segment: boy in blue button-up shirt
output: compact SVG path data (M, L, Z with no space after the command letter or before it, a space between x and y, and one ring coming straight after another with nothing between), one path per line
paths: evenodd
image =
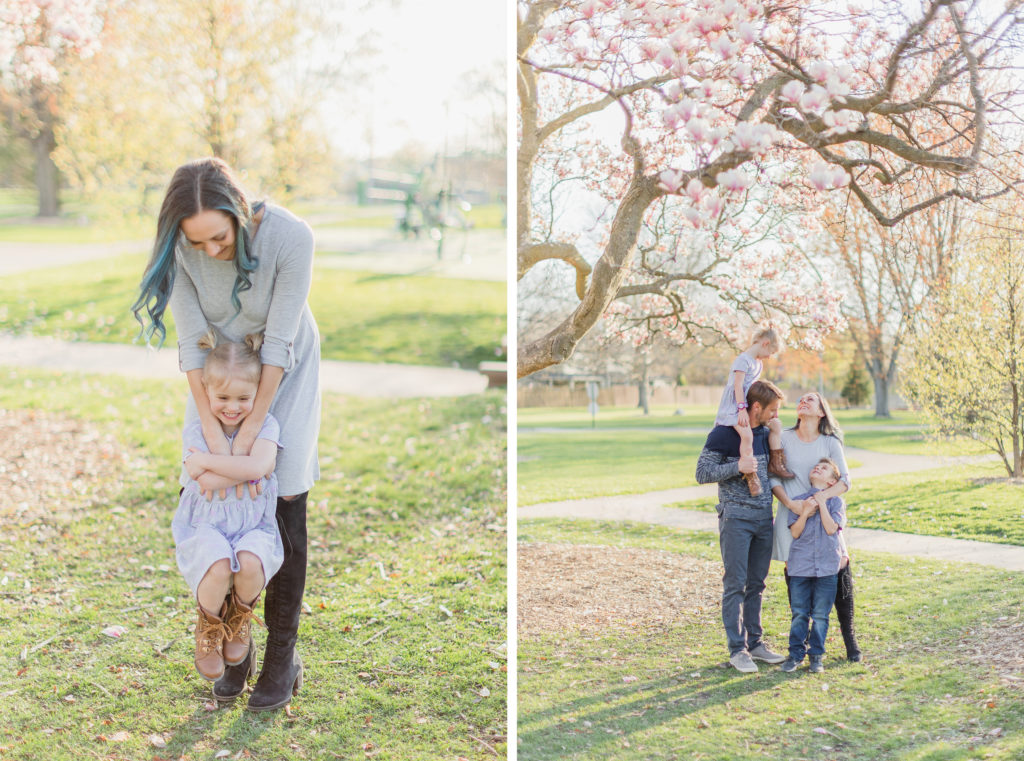
M845 521L845 505L839 497L827 499L827 510L821 512L813 501L805 501L800 515L789 513L790 531L794 539L789 555L788 570L791 581L791 598L792 618L789 642L789 656L781 667L783 671L793 672L804 658L805 642L809 641L809 671L823 672L823 658L830 613L835 599L838 573L842 553L838 533ZM797 502L806 500L812 495L835 484L840 478L839 468L831 459L823 458L812 469L809 480L813 490L796 498Z

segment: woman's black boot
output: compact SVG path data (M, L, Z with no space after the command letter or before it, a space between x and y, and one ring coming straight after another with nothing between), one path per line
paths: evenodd
M248 709L255 711L266 711L278 709L288 704L302 684L302 662L295 648L305 582L307 557L306 507L308 491L289 501L277 499L277 519L284 547L284 559L281 567L267 585L264 606L264 620L268 631L266 647L261 671L248 703Z
M837 592L835 600L835 608L846 650L848 660L852 662L859 662L862 658L862 653L857 643L854 625L854 602L853 581L851 568L848 563L845 568L840 569L838 576Z
M249 654L242 662L234 666L225 666L224 674L214 684L212 691L215 699L225 701L233 700L245 691L248 678L256 674L258 666L258 658L255 646L254 640L250 640Z

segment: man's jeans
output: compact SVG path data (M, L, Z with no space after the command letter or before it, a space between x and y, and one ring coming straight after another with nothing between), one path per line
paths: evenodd
M758 511L726 506L724 514L719 515L719 533L721 553L724 567L722 605L722 617L731 656L746 649L753 649L762 643L761 613L762 597L771 560L772 546L772 519L770 510ZM751 518L742 514L749 513Z
M805 642L808 638L809 619L811 620L808 653L813 656L824 655L830 613L835 600L837 588L837 574L823 577L812 577L790 576L790 585L792 618L789 642L789 658L798 663L802 661L805 653Z

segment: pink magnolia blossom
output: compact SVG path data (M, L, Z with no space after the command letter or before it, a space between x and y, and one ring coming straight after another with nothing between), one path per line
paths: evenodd
M684 178L684 173L677 170L665 170L659 174L659 186L667 192L674 194L679 192Z
M703 142L708 135L709 131L709 127L708 123L705 119L698 117L690 118L686 123L686 129L698 143Z
M843 186L849 182L849 177L845 170L840 167L836 167L825 162L817 162L811 169L807 176L808 182L817 190L821 191L834 189Z
M832 71L832 67L822 61L812 61L807 68L807 72L814 81L820 84L824 84L827 80Z
M718 174L716 178L719 186L729 192L739 192L745 190L751 186L753 181L748 174L737 168L723 172Z
M798 80L791 80L784 85L780 92L780 98L794 105L798 105L806 89L803 83Z
M686 189L686 195L696 204L700 202L706 190L706 189L702 182L697 178L693 178L688 182Z
M814 85L800 97L800 105L803 110L816 113L822 111L829 103L829 96L827 90L819 85Z
M751 22L743 21L737 27L737 34L740 40L748 44L754 43L758 38L758 30Z

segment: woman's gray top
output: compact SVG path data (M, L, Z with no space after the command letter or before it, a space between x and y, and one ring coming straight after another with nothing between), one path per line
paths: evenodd
M213 326L220 339L241 342L248 333L265 333L261 354L263 364L283 367L285 372L269 412L280 422L281 434L276 470L281 496L305 493L319 477L317 442L320 422L319 333L307 302L312 276L314 241L310 226L281 207L267 204L252 244L252 254L259 262L251 275L252 289L239 293L242 309L237 315L230 299L236 276L234 262L215 259L180 242L176 250L176 276L169 300L178 335L180 368L184 372L204 367L206 352L198 346L199 339ZM185 425L199 417L190 393L186 409Z
M849 487L851 483L848 469L841 441L835 436L820 434L814 441L808 442L801 441L794 429L786 429L781 433L782 446L785 456L787 469L795 474L795 478L783 479L775 475L771 475L771 487L782 485L788 498L793 499L813 490L809 480L811 470L824 456L832 459L838 466L842 481ZM787 561L793 538L789 528L788 517L791 511L779 502L774 524L773 547L772 559L780 561Z

